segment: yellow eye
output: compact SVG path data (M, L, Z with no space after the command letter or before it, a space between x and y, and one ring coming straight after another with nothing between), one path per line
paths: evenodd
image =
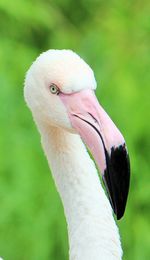
M50 90L52 94L59 94L59 89L55 84L51 84L50 86Z

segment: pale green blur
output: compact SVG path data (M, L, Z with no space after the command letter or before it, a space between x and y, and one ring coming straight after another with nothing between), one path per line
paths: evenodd
M39 135L33 122L31 114L25 104L23 96L23 85L25 74L34 59L42 52L50 48L72 49L83 57L93 68L98 84L97 95L101 103L123 133L127 143L131 161L131 182L129 198L124 218L118 222L122 239L124 254L124 260L146 260L150 259L150 140L150 5L150 0L136 1L117 1L81 0L77 1L61 0L55 1L29 0L16 1L0 0L0 255L6 260L63 260L68 259L68 248L66 224L62 206L59 196L55 188L46 159L41 148Z

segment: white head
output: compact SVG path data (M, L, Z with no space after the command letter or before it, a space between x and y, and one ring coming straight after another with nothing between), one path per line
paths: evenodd
M101 171L104 182L106 184L111 204L118 219L123 215L125 208L128 193L129 183L129 177L130 171L129 166L128 155L126 149L124 138L104 110L99 104L94 93L96 87L96 83L92 69L76 54L69 50L49 50L39 56L31 66L26 75L24 93L26 102L31 110L34 118L38 126L41 125L49 127L53 126L66 129L68 131L75 132L79 134L91 151Z
M35 121L40 120L45 123L70 129L72 132L72 128L70 124L70 120L65 112L63 103L60 101L59 96L51 93L51 85L54 84L57 86L62 93L70 94L76 92L80 91L84 89L96 89L96 83L92 69L80 58L77 54L70 50L48 50L40 55L33 63L28 71L26 76L25 83L24 93L25 99L33 114Z

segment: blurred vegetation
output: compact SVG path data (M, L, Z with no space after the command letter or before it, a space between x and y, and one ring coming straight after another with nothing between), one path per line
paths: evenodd
M113 1L91 0L58 0L54 1L38 0L7 1L0 0L0 148L0 255L6 260L46 260L50 259L63 260L68 258L68 248L66 224L62 206L56 190L45 158L40 143L40 138L32 119L31 114L25 104L23 96L23 83L25 74L34 59L42 52L51 48L69 48L80 54L91 66L94 70L98 85L97 95L100 101L116 123L123 133L127 142L131 160L132 176L131 181L130 194L125 216L119 223L124 253L124 260L144 260L150 259L150 158L150 85L150 0Z

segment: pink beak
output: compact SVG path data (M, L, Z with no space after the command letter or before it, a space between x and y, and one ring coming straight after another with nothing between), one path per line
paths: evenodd
M127 199L129 187L130 173L130 168L129 159L124 139L122 135L115 125L104 110L99 104L93 91L91 90L84 90L82 91L67 95L67 94L60 93L60 97L66 108L72 125L73 127L81 137L90 150L100 170L113 209L118 219L122 217L124 213Z

